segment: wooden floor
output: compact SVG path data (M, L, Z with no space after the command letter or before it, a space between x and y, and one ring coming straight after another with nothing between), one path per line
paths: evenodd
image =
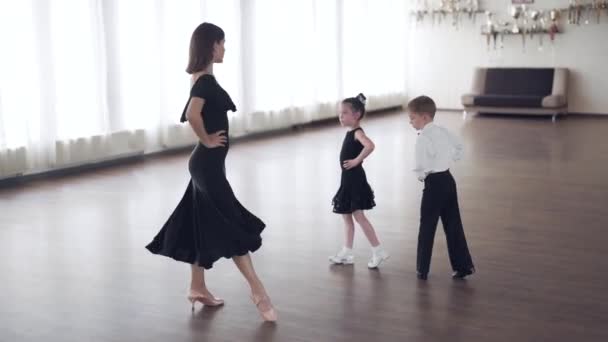
M228 301L224 308L197 310L193 315L185 298L189 274L187 265L150 254L144 248L180 200L189 178L187 171L188 152L62 178L33 182L0 190L0 341L352 341L608 341L608 118L566 118L553 123L547 118L470 117L465 120L457 113L439 113L437 121L461 134L466 144L465 159L452 169L458 183L462 215L477 274L465 282L452 281L443 232L438 230L429 280L425 283L415 279L415 263L418 215L422 186L411 173L415 134L403 112L368 118L364 126L378 147L364 166L377 196L377 207L368 214L392 258L377 272L365 267L371 250L359 231L355 243L356 265L349 267L329 267L327 257L341 246L342 230L340 218L331 212L330 202L339 182L338 155L344 131L335 124L234 144L228 158L227 172L235 192L244 204L267 223L262 249L254 255L254 263L278 309L281 321L276 325L262 323L248 297L246 284L230 260L221 260L207 276L210 288Z

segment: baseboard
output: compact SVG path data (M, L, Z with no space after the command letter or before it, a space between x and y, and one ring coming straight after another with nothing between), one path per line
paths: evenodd
M34 174L14 175L16 176L0 179L0 188L20 185L32 181L59 178L80 173L133 163L140 162L162 156L176 155L193 150L194 145L187 145L148 153L139 152L135 154L119 156L100 161L45 171ZM337 117L331 117L302 124L298 124L285 128L247 134L240 136L231 138L231 143L236 143L278 136L288 134L294 131L315 127L329 126L337 124ZM401 110L403 106L395 106L369 111L365 116L377 116L394 114L396 110Z
M462 113L464 110L464 108L460 109L450 108L437 108L437 111L440 112L456 112L462 114Z
M567 114L572 115L573 115L577 117L597 117L597 118L601 117L608 118L608 113L605 114L601 113L594 113L576 112L570 112Z
M144 155L143 151L137 151L139 152L126 154L106 159L98 160L94 162L64 167L40 172L29 174L21 174L6 178L0 179L0 188L16 186L33 181L45 180L65 177L80 173L92 171L137 162L144 160Z
M582 117L586 116L591 117L604 117L608 118L608 113L600 113L582 112L578 112L568 111L567 115L572 115L578 117ZM455 112L461 114L462 114L465 109L466 108L437 108L437 111L446 112ZM539 115L550 115L552 114L548 114L543 113Z

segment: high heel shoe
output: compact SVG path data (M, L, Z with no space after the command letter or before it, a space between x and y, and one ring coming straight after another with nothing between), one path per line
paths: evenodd
M191 291L189 295L187 297L188 301L190 301L192 305L192 310L194 311L196 302L200 302L202 304L206 306L220 306L224 304L224 300L220 298L210 297L199 293L193 292Z
M258 296L251 294L250 297L257 308L259 313L264 320L270 322L274 322L278 320L277 314L274 308L270 302L270 300L267 295L262 296ZM266 310L267 311L262 311L259 304L266 299L270 305L270 309Z

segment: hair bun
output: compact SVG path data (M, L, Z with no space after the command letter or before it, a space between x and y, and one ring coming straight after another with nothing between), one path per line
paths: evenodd
M365 106L367 101L367 99L364 94L360 93L356 96L356 99L360 102Z

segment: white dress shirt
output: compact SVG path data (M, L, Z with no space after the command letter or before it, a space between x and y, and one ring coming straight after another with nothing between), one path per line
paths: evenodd
M416 166L414 171L420 181L424 181L427 175L431 173L440 172L448 170L452 163L460 159L463 153L463 145L460 139L445 128L430 122L420 131L416 141L416 145L415 149L416 155Z

